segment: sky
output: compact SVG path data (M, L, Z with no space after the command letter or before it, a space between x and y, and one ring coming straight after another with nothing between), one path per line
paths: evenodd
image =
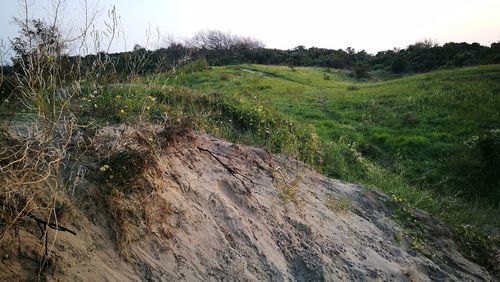
M441 43L452 42L477 42L485 46L500 41L500 0L422 0L416 1L394 0L304 0L300 1L288 0L209 0L88 0L100 15L97 26L104 29L103 21L107 16L107 11L115 4L126 37L121 34L112 47L113 51L130 50L135 44L146 45L147 30L160 31L163 37L187 38L199 30L216 29L238 35L253 37L260 40L269 48L289 49L299 45L338 49L352 47L358 51L363 49L370 53L396 48L404 48L417 41L427 38ZM0 39L6 42L16 35L17 27L12 24L12 18L19 15L18 0L0 0ZM71 27L79 25L83 18L83 0L67 0L61 22L68 33ZM31 5L32 16L45 17L51 14L53 0L28 0ZM150 42L155 42L157 36L150 36Z

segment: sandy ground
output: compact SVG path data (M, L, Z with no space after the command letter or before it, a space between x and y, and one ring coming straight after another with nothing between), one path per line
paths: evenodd
M51 230L49 235L50 263L40 276L49 280L82 281L364 281L488 281L492 279L484 269L466 259L459 253L448 228L425 213L417 210L414 214L421 224L424 236L423 247L416 250L410 231L394 219L394 208L389 208L390 198L380 192L326 178L297 161L281 156L270 155L263 150L229 143L207 135L190 133L166 140L153 131L109 127L97 133L104 144L96 149L98 155L108 155L125 150L138 152L145 157L145 167L140 174L106 196L101 191L121 182L103 184L89 175L72 192L73 209L65 216L61 216L61 224L75 231L77 236L64 232ZM4 250L0 264L0 280L6 281L34 279L39 273L39 258L43 253L43 246L30 219L25 219L25 226ZM75 164L66 169L98 173L101 165Z

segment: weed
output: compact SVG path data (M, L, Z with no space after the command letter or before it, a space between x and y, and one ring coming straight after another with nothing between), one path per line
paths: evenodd
M272 174L273 178L273 186L279 189L278 197L285 203L292 202L295 206L299 207L299 208L303 206L303 200L299 194L299 186L303 179L303 174L298 174L292 178L286 176L279 167L277 168L273 168Z
M500 245L499 237L485 236L477 227L470 225L462 225L454 228L455 240L460 244L460 249L464 256L489 269L497 272L499 271L497 262L498 258L495 257L497 246Z
M405 233L411 240L411 246L413 250L420 252L424 250L426 243L425 235L425 231L423 225L420 220L416 217L414 213L414 209L410 207L407 201L395 195L392 195L391 199L388 203L388 207L392 208L394 218L398 220L405 229Z
M92 85L99 90L112 74L113 63L99 55L95 59L91 68L85 69L82 57L76 55L71 65L69 59L71 51L80 54L88 53L89 44L85 40L91 37L90 33L103 35L95 37L96 41L103 40L107 42L94 42L101 52L101 43L110 46L117 32L117 17L114 9L108 11L107 31L101 32L91 29L95 24L95 17L85 6L85 21L89 23L84 29L68 28L68 30L79 30L80 34L63 34L58 20L61 16L63 2L55 1L56 8L47 21L31 18L30 4L24 1L19 3L22 17L14 19L20 30L18 37L13 39L15 74L12 74L14 86L10 97L19 101L11 118L27 129L13 136L0 130L0 201L7 212L1 214L0 235L0 244L4 245L6 237L11 230L20 226L30 233L34 233L26 224L20 223L20 219L28 217L37 218L37 222L44 222L43 233L45 240L45 254L40 259L38 281L51 262L51 250L46 247L50 228L59 229L58 215L70 209L68 197L70 187L76 184L75 180L68 180L63 169L72 159L80 157L84 151L78 138L80 123L80 115L79 100ZM81 47L70 51L66 47L70 43ZM33 215L36 210L37 216Z
M396 243L398 246L402 246L403 239L402 235L398 232L396 232L393 234L393 238Z
M104 163L100 168L101 182L108 185L108 194L114 190L119 191L126 195L131 194L135 181L146 168L151 165L151 152L127 150L114 154L102 162Z

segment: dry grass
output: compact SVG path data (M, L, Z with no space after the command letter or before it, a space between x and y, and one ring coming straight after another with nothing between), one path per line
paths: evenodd
M303 179L303 173L298 173L293 177L289 176L282 172L282 171L279 167L273 169L272 173L273 179L273 186L279 190L278 197L286 204L290 201L298 207L302 207L304 203L304 199L300 196L299 191L299 186Z
M56 0L50 13L52 18L45 21L32 18L30 10L33 6L27 1L20 1L21 17L14 19L21 33L13 40L14 61L16 68L13 78L15 89L11 96L18 102L16 111L28 113L23 117L13 112L12 123L0 125L0 200L2 212L0 214L0 247L4 248L21 229L35 235L38 230L33 230L33 220L38 224L45 246L45 251L42 258L32 258L40 261L38 279L43 279L42 271L49 263L56 236L49 242L48 235L50 230L61 230L61 218L66 211L71 210L68 194L82 177L63 177L70 160L79 158L85 152L80 139L77 113L74 102L83 92L82 81L98 83L98 78L103 70L109 69L110 61L105 58L96 59L94 68L84 71L79 60L68 67L68 44L73 43L80 44L80 50L73 50L84 54L90 52L89 47L101 48L103 43L109 46L115 37L117 24L117 16L113 9L109 14L108 30L103 38L94 36L99 32L91 29L96 18L85 1L85 25L72 34L63 34L60 20L64 5L63 0Z
M332 195L330 195L326 197L325 202L325 206L331 210L338 213L346 213L350 209L352 201L349 198L345 197L336 197Z
M0 137L0 187L0 199L2 211L0 215L0 246L5 247L11 244L13 238L21 229L33 231L33 222L36 221L42 234L40 238L44 239L45 249L44 254L40 259L39 277L51 260L50 254L56 239L49 241L48 234L50 229L60 229L59 225L62 215L68 210L66 198L65 185L61 176L61 170L68 155L73 125L72 121L68 121L52 131L52 138L48 139L47 129L34 126L23 135L13 137L8 131L2 130Z

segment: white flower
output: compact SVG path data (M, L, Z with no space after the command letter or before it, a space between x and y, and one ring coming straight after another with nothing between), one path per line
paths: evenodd
M108 170L109 168L110 167L106 164L107 165L103 165L100 169L101 172L104 172Z

